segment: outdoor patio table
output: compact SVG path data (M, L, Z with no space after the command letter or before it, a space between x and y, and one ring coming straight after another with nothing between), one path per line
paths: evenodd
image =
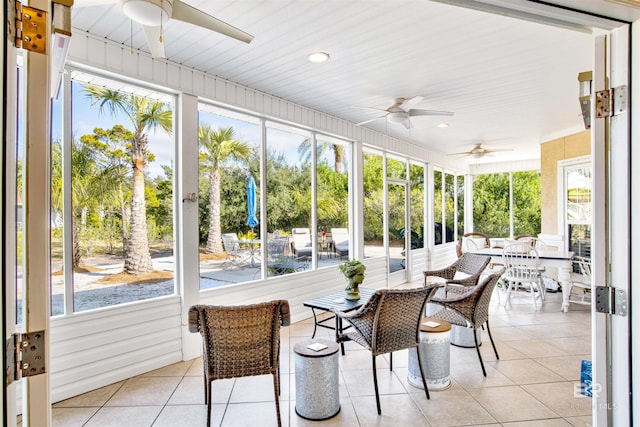
M338 311L347 312L355 310L359 308L366 303L376 290L374 289L360 287L360 299L356 301L345 300L346 291L342 290L328 295L312 299L304 302L303 305L312 309L314 320L314 329L312 337L314 339L318 327L335 330L336 335L336 339L343 330L342 319L334 315L323 319L317 319L320 313L316 313L316 310L327 312ZM335 318L335 326L326 325L325 323L330 321ZM344 344L341 342L341 350L343 356L344 354Z
M540 267L556 267L558 270L558 281L562 284L563 300L561 310L567 312L569 307L570 288L569 284L574 252L562 250L537 250ZM485 248L472 252L475 254L493 257L491 262L502 263L502 248Z
M256 254L256 250L259 248L261 241L260 239L240 239L235 242L241 245L247 245L249 252L249 262L246 266L253 267L257 267L260 265L255 261L261 261L260 257Z

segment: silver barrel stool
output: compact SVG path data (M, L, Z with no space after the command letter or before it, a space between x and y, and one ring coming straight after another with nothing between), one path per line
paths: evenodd
M417 349L419 349L428 388L436 391L445 389L450 386L450 340L451 324L442 320L425 317L421 319L420 330L420 343L418 347L409 349L408 375L407 380L413 386L419 388L424 389L420 372L420 368L418 364ZM438 323L430 326L429 322Z
M297 414L303 418L311 420L325 420L338 414L340 410L339 391L339 345L333 341L318 339L308 339L294 345L296 399L295 410ZM320 344L327 347L318 351L308 347L314 344Z

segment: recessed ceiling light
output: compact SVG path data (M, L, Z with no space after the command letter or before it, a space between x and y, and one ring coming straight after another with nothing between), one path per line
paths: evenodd
M308 61L316 63L320 63L328 61L328 60L330 56L328 53L320 51L312 53L308 57Z
M449 124L447 123L441 123L436 126L439 128L444 128L449 127Z

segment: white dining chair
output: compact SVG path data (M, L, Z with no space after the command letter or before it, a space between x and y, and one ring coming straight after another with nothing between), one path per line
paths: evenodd
M545 288L543 283L538 254L537 250L528 242L516 242L506 245L503 249L503 258L504 266L506 270L503 278L507 285L506 297L504 305L510 304L511 293L521 287L528 287L531 294L535 310L537 311L537 304L538 298L543 304L545 297Z

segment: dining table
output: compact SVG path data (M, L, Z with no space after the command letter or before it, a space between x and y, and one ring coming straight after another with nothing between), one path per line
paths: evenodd
M558 280L562 287L562 300L561 311L568 312L569 306L571 271L573 263L574 252L563 250L537 250L540 267L557 268L558 274ZM483 248L470 252L479 255L488 256L492 257L491 264L503 264L502 248Z

